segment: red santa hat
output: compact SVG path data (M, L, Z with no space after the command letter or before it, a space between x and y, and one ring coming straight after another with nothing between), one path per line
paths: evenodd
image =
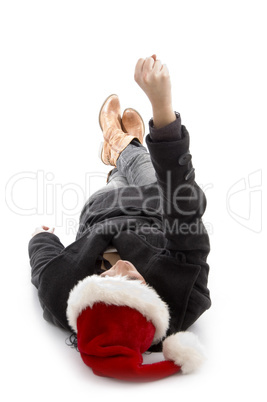
M86 278L78 283L70 293L68 301L67 316L69 324L77 334L77 345L82 358L85 364L92 368L94 374L126 380L154 380L163 378L178 372L188 373L198 368L203 359L202 348L194 334L189 332L180 332L166 338L163 342L163 353L165 360L151 364L143 364L142 354L153 344L157 344L165 337L169 324L169 313L167 305L161 299L154 289L136 280L129 280L125 277L120 276L110 277L101 277L94 275Z

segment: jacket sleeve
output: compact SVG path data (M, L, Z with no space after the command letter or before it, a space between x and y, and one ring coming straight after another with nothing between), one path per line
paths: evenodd
M48 263L54 258L58 256L65 248L57 236L51 233L47 232L42 232L32 237L29 243L28 247L28 251L30 260L31 270L31 279L34 286L38 289L40 282L40 277L47 263Z
M186 259L186 263L198 265L200 270L193 287L189 299L187 309L182 328L184 330L190 326L203 312L210 307L211 303L207 285L208 281L209 267L206 260L210 250L209 236L202 221L202 217L206 208L206 198L204 193L195 181L195 173L189 148L190 143L189 134L185 126L181 125L181 136L170 142L164 141L164 136L161 135L161 141L153 142L149 133L146 137L146 142L156 174L160 195L162 217L164 234L167 240L166 248L170 251L173 256L178 256L183 255Z
M31 270L31 280L34 285L38 290L38 295L41 306L43 310L43 316L45 320L61 328L66 328L50 311L47 307L39 291L41 287L41 280L42 274L45 270L49 263L59 256L60 254L65 248L57 236L51 233L45 232L41 232L34 236L30 241L28 247L28 251L30 259Z
M191 155L189 151L189 134L185 126L182 125L181 138L175 141L167 142L163 140L159 142L152 142L151 136L147 134L146 141L150 154L152 163L155 169L157 179L159 188L162 211L163 225L165 235L168 240L167 244L167 248L175 250L192 250L198 248L209 251L209 239L201 218L205 211L206 207L206 198L204 193L200 188L195 181L195 171L193 167Z

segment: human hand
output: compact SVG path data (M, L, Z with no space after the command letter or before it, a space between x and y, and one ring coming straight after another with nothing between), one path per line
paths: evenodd
M167 108L172 108L171 86L171 82L169 73L168 69L166 65L161 63L161 61L156 59L156 55L155 54L150 57L145 58L147 59L140 58L136 64L134 78L137 83L147 95L152 105L152 109Z
M51 228L51 229L48 227L43 225L41 226L36 228L34 232L32 233L32 237L39 233L44 232L54 233L55 229L56 228Z
M171 83L169 72L166 65L162 65L161 61L157 59L155 54L145 59L139 59L136 65L134 78L138 85L141 87L148 97L151 103L153 111L153 123L155 128L160 128L168 125L176 120L176 116L173 110L172 104Z

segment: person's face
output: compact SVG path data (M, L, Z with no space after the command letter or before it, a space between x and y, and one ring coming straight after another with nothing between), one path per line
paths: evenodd
M143 277L137 270L134 266L133 264L128 261L124 260L118 260L115 265L114 264L111 268L100 275L102 277L108 276L112 277L117 275L126 276L130 280L139 280L144 284L146 283Z

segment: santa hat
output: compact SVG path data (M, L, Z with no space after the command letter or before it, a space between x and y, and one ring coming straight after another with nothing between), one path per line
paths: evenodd
M126 380L154 380L163 378L178 372L188 373L199 367L203 359L202 348L194 334L189 332L180 332L166 338L163 342L163 353L165 360L151 364L143 364L142 354L153 344L157 344L166 336L166 332L169 326L169 313L167 305L161 299L154 289L136 280L130 280L122 276L108 277L101 277L94 275L86 278L78 283L70 293L68 301L67 316L69 324L77 334L77 345L82 358L85 364L92 368L94 374Z

